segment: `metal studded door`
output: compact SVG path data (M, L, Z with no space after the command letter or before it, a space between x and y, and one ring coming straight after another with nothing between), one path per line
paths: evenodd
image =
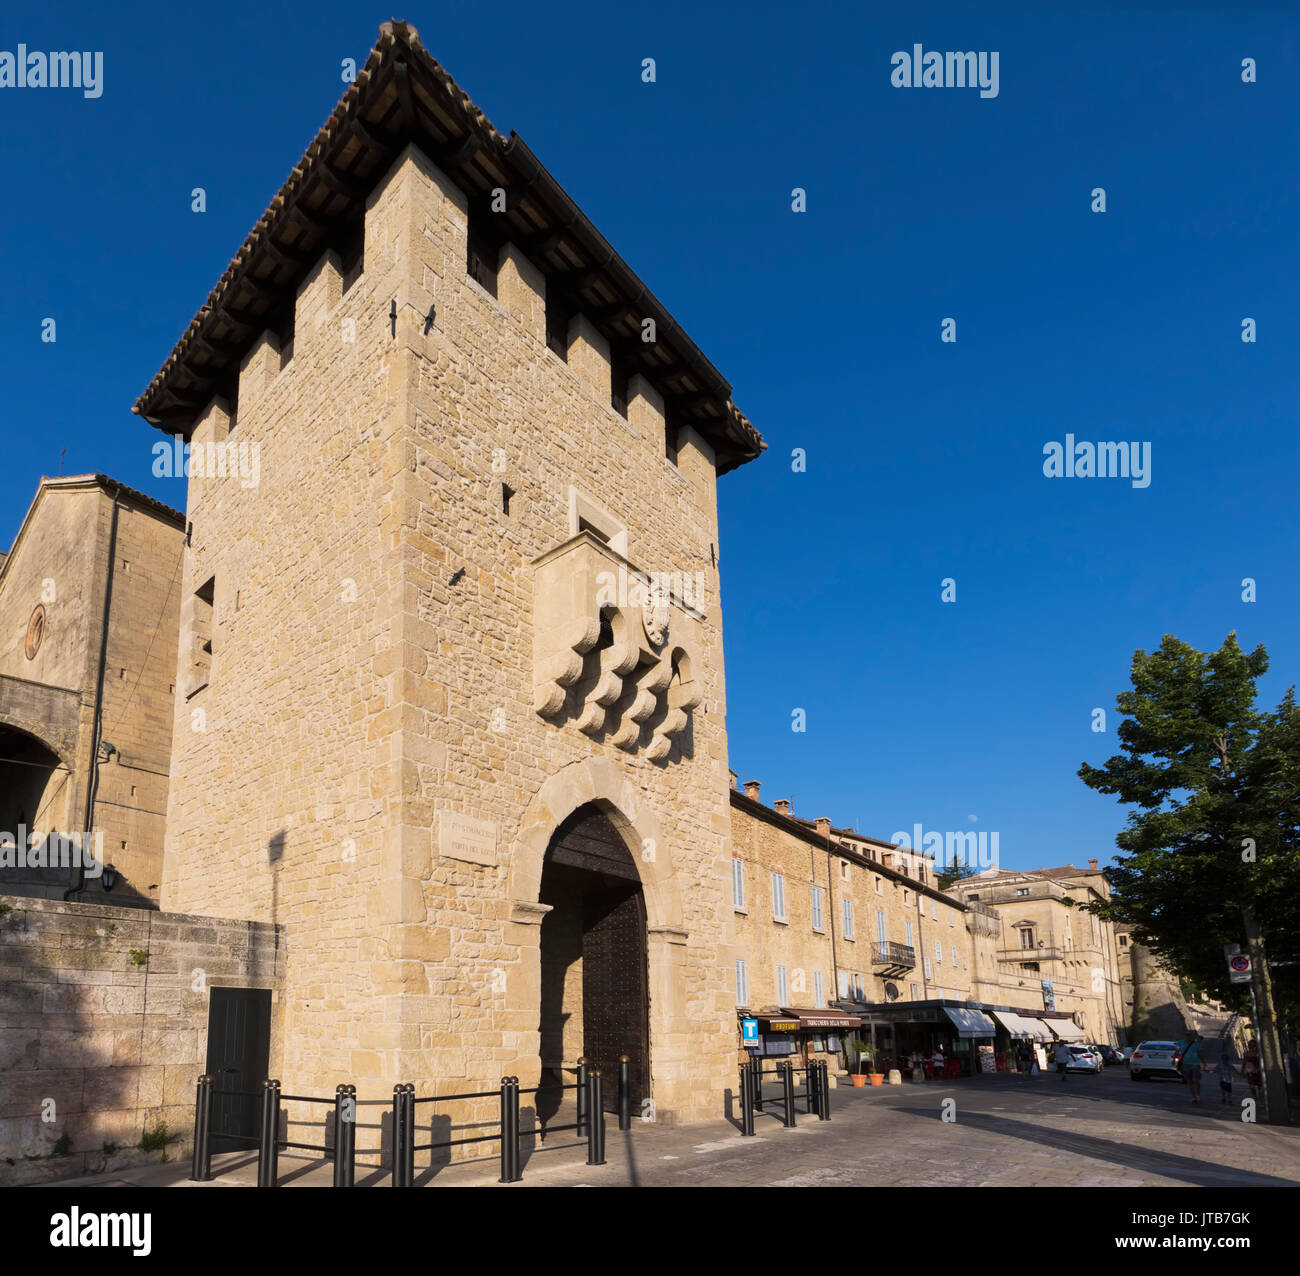
M584 1052L590 1064L601 1070L605 1105L611 1111L616 1107L619 1055L628 1054L630 1061L632 1107L635 1111L649 1091L648 986L645 912L640 888L618 883L616 887L593 894L588 900L582 959Z
M271 1007L271 991L266 989L212 988L210 994L206 1072L214 1078L210 1149L214 1152L255 1149L259 1126L261 1088L268 1075Z

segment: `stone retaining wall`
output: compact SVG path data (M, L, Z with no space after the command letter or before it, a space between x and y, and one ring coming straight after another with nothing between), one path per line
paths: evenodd
M272 1076L278 1066L279 988L285 957L284 928L270 924L0 895L0 1184L39 1182L189 1155L196 1081L206 1062L209 989L213 986L272 988ZM142 1135L165 1123L167 1143L160 1149L141 1149Z

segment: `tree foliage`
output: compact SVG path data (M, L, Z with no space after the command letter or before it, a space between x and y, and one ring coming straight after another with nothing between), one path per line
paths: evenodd
M1241 909L1252 908L1263 928L1271 960L1291 959L1297 946L1300 875L1300 717L1292 689L1273 713L1256 710L1257 680L1269 668L1263 645L1247 655L1231 633L1217 652L1203 653L1167 634L1156 651L1134 653L1130 689L1118 695L1120 752L1099 768L1084 764L1078 772L1084 783L1132 808L1117 839L1119 864L1108 872L1114 899L1092 911L1134 925L1134 937L1185 978L1231 1004L1241 1006L1247 987L1229 984L1222 945L1244 941ZM1294 992L1298 980L1283 968L1276 992Z
M937 871L936 876L936 884L939 890L946 890L955 883L977 875L981 870L975 865L959 861L953 861Z

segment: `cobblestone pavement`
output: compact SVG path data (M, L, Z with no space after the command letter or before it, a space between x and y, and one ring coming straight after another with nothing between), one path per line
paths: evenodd
M952 1082L855 1089L843 1083L833 1091L831 1122L799 1113L796 1129L785 1130L773 1115L758 1116L755 1138L744 1139L729 1121L682 1127L636 1123L628 1134L609 1121L606 1166L587 1167L584 1146L568 1136L525 1154L524 1181L516 1186L1181 1186L1292 1186L1300 1184L1300 1127L1276 1128L1241 1121L1242 1085L1235 1086L1234 1105L1221 1106L1215 1078L1209 1075L1200 1106L1192 1104L1186 1087L1175 1081L1132 1082L1121 1066L1098 1075L986 1076ZM57 1186L241 1186L255 1183L255 1158L233 1153L213 1163L221 1176L209 1185L187 1183L188 1164L153 1166L62 1183ZM497 1183L496 1157L441 1167L435 1174L422 1167L423 1155L417 1161L416 1184L473 1186ZM330 1182L330 1167L280 1154L283 1185L324 1186ZM358 1165L357 1183L388 1186L389 1173Z

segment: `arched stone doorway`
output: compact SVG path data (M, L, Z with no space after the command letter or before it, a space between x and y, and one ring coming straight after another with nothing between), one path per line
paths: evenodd
M34 736L14 726L0 723L0 833L16 839L22 834L61 832L70 832L69 816L74 802L70 771L58 754ZM63 888L68 884L68 869L22 868L0 866L0 887L26 885Z
M650 1092L650 1018L646 904L639 869L619 831L597 804L580 806L561 823L550 840L542 866L539 902L547 911L541 925L539 1051L544 1081L568 1080L579 1056L603 1073L607 1107L615 1106L620 1054L630 1059L632 1103L635 1109Z

